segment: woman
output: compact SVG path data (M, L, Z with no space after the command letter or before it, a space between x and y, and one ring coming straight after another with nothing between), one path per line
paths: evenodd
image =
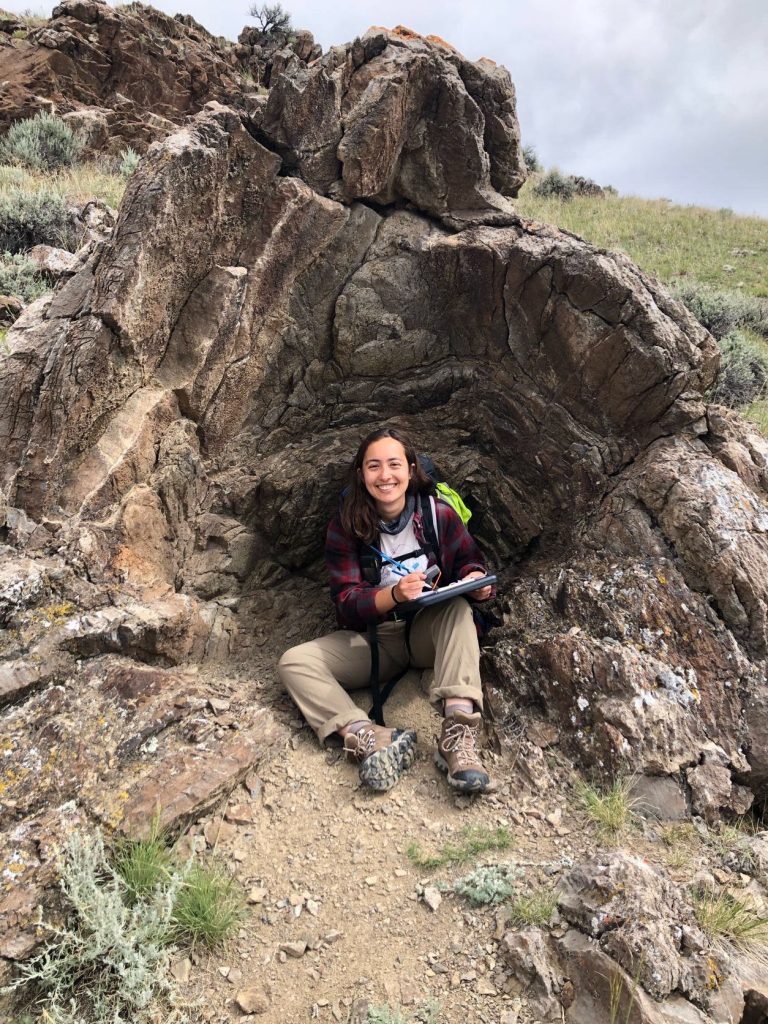
M326 560L340 631L290 649L280 658L279 677L322 743L334 732L341 737L348 756L360 764L360 781L374 789L388 790L413 762L416 734L412 729L398 730L375 725L354 702L348 692L368 686L372 655L364 632L370 622L378 622L380 679L392 678L410 664L419 668L434 667L434 680L429 699L444 717L434 759L455 789L481 793L490 783L476 750L483 700L479 671L479 645L471 607L463 596L420 610L412 620L409 636L398 606L423 594L428 569L438 562L425 540L424 516L435 515L443 584L486 576L482 555L457 515L446 503L429 498L432 485L420 465L412 441L397 429L381 429L365 437L351 467L349 486L327 532ZM360 554L382 554L380 579L375 583L364 580ZM489 585L471 593L475 602L489 598L493 589Z

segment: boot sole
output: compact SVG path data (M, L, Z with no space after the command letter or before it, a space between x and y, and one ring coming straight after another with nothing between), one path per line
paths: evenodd
M449 773L449 767L447 762L437 750L434 755L434 761L439 770L446 775L449 785L458 790L464 792L484 792L490 784L490 778L485 782L478 780L470 782L456 778Z
M372 754L361 763L359 770L359 776L362 783L369 788L382 792L392 789L399 780L404 771L411 767L415 759L414 745L416 741L416 733L412 730L406 730L396 737L391 745Z

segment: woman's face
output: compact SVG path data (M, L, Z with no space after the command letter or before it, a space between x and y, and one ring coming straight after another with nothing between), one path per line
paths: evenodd
M362 466L362 475L364 486L373 499L380 516L384 519L394 519L401 513L405 505L405 497L413 468L408 465L403 445L393 438L383 438L369 445L364 456Z

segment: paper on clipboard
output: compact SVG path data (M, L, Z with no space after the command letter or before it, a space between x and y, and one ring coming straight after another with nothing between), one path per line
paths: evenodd
M419 610L483 588L496 583L497 577L493 574L489 574L480 578L475 578L468 580L461 580L427 592L408 602L404 602L397 606L397 612Z

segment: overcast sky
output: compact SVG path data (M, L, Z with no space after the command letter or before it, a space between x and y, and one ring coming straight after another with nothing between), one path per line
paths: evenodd
M517 90L518 112L524 145L533 145L545 166L584 175L627 193L768 216L768 1L756 0L487 0L482 5L453 0L285 0L284 7L291 12L294 26L310 29L324 48L353 39L371 25L404 24L424 34L438 34L471 58L489 57L508 67ZM211 31L235 39L244 24L253 24L247 13L249 4L203 0L156 0L154 5L170 13L190 13ZM31 0L11 1L12 10L28 9Z

